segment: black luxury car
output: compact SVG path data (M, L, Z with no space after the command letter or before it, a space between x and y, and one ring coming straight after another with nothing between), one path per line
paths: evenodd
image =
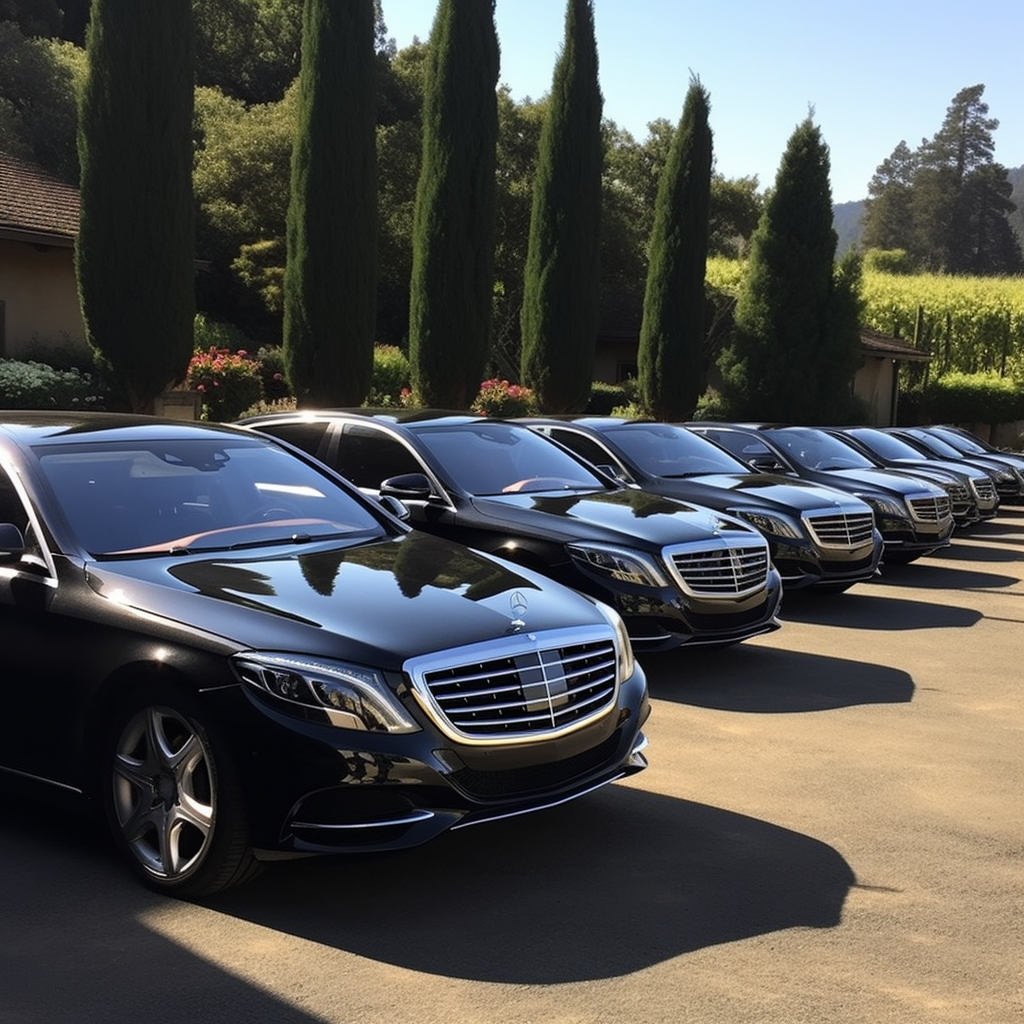
M763 535L746 523L715 511L627 487L523 424L463 414L390 410L368 415L365 410L273 414L244 420L242 425L275 435L316 456L368 493L398 498L410 508L412 522L417 528L508 558L611 604L624 618L634 645L650 650L689 644L726 645L776 629L782 586Z
M762 532L769 541L773 561L781 575L785 591L811 586L820 591L840 591L875 575L882 552L882 537L875 528L871 506L848 493L788 477L756 472L721 447L682 426L645 420L581 416L556 418L529 418L522 421L562 444L601 469L644 490L707 506L743 519Z
M957 526L964 527L997 515L1000 503L993 476L988 472L962 461L956 462L925 454L898 436L877 427L855 426L844 428L825 428L829 433L852 446L880 466L898 470L908 475L920 476L944 488L950 496L952 513Z
M821 429L809 427L714 423L701 421L690 424L692 428L715 441L757 470L786 474L848 491L871 505L884 542L883 563L908 563L936 549L947 546L954 526L950 498L945 490L925 480L877 466L869 459Z
M412 529L324 467L268 437L236 429L123 415L0 412L0 640L3 650L0 780L104 811L117 847L145 883L180 897L206 894L247 879L261 860L289 855L362 853L413 846L455 828L558 804L643 769L648 693L620 617L612 609L528 570Z
M933 425L926 427L893 428L902 431L901 436L908 437L912 443L922 442L929 451L955 452L958 458L987 469L992 473L1002 500L1015 505L1024 502L1024 457L1018 453L1002 451L986 445L965 432L948 426Z

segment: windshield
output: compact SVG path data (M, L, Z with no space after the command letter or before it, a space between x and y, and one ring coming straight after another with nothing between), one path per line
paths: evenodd
M824 431L812 428L784 428L765 432L773 441L795 464L805 469L820 471L857 468L876 468L871 461L851 446Z
M48 446L39 452L41 468L80 544L94 556L164 554L172 551L227 550L292 540L303 541L343 535L380 536L385 532L382 522L348 493L295 456L262 439L220 437L99 443Z
M867 428L850 430L850 434L860 440L872 450L885 459L909 459L921 462L923 456L920 451L901 439L884 431Z
M572 490L590 492L608 490L608 484L553 442L528 428L498 423L471 423L457 426L421 427L414 432L422 445L457 487L470 494L481 496L532 491Z
M930 432L933 436L937 435L951 446L962 453L970 455L987 455L986 449L979 444L957 433L938 427L933 427Z
M927 432L914 429L909 431L910 435L916 439L932 453L945 459L962 460L964 456L961 452L940 438Z
M609 428L601 432L616 446L642 471L656 477L673 478L714 474L749 474L751 468L713 443L684 428L671 425L633 423Z

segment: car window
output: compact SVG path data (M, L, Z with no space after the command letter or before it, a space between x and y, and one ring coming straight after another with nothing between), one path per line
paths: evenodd
M0 523L15 525L22 534L26 550L21 559L22 565L43 566L42 551L30 520L30 516L14 483L7 471L0 467Z
M340 534L382 535L385 528L366 506L313 467L274 444L255 437L219 438L90 444L50 445L38 450L40 466L80 544L94 555L154 551L177 547L211 550L273 542L299 535L312 539Z
M424 468L411 451L398 439L371 425L346 423L334 462L334 468L358 487L379 491L381 483L390 477L404 474L424 472Z
M458 427L423 427L416 430L417 438L461 489L471 494L490 495L516 491L567 490L594 491L607 489L607 483L559 447L529 428L498 423L473 423Z
M324 438L331 423L325 419L316 421L302 421L284 422L269 424L264 429L259 423L253 424L253 428L259 430L265 429L269 433L290 443L313 456L324 457L322 449Z
M747 473L749 468L704 438L686 429L666 424L643 424L635 423L608 429L607 434L621 450L646 472L656 477L680 477L718 473Z
M624 468L616 457L597 441L576 431L555 427L548 430L550 436L595 466L610 466L615 470L623 472Z

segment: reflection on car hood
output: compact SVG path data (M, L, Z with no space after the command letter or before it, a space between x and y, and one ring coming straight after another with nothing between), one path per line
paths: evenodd
M914 479L896 470L878 469L840 469L827 472L830 478L835 477L837 481L836 486L843 486L843 480L855 485L869 486L903 495L920 494L928 488L940 489L937 484L930 484L920 478Z
M88 569L92 589L116 602L230 639L241 648L293 651L352 660L395 669L409 656L513 633L513 620L521 618L529 631L606 621L587 599L529 572L427 534L412 532L390 541L348 547L319 545L307 551L242 552L93 564Z
M716 535L723 523L722 517L712 510L640 490L624 489L602 493L551 492L527 494L513 494L473 499L474 508L482 516L513 525L524 532L534 531L548 537L561 535L566 542L589 540L660 549L666 545L707 539ZM745 533L760 536L753 530L731 520L724 520Z
M716 507L773 509L782 512L800 513L824 508L847 507L859 503L857 499L845 492L841 493L813 483L797 481L774 475L753 473L749 474L720 474L678 479L662 478L648 486L660 493Z

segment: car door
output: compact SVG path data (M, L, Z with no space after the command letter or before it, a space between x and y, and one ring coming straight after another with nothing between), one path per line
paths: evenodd
M54 627L51 609L58 588L51 558L38 540L38 524L25 497L8 468L0 464L0 524L15 526L25 540L23 551L5 556L0 562L0 698L4 709L0 717L0 768L17 773L51 778L62 773L55 770L60 757L53 749L61 746L59 731L64 720L57 695L49 685L47 666L50 652L61 649L63 637Z

